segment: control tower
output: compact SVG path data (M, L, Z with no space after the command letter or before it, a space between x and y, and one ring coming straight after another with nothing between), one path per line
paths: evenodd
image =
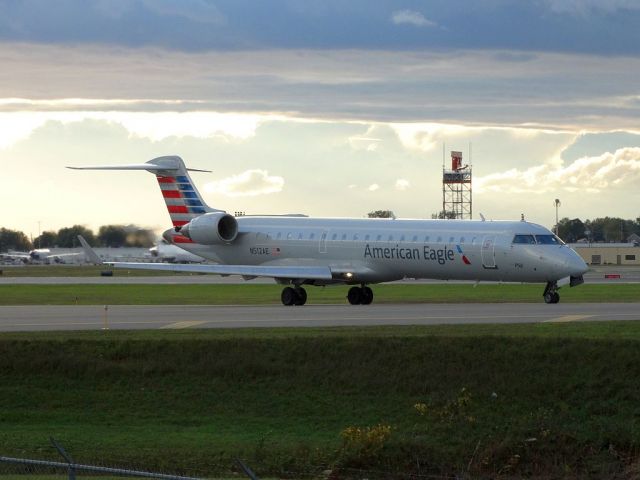
M443 210L444 218L451 219L472 219L472 166L462 164L462 152L456 151L451 151L451 169L447 169L443 164Z

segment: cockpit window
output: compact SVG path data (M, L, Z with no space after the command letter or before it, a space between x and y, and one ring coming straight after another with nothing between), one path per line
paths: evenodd
M557 236L553 235L536 235L535 237L538 244L557 245L562 245L563 243Z
M533 235L520 234L516 234L514 238L512 243L517 244L534 244L537 242L536 241Z

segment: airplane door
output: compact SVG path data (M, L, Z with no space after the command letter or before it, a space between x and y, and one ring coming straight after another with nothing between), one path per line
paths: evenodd
M327 243L328 231L324 230L326 231L323 231L320 237L319 244L319 253L326 254L327 252Z
M483 240L481 252L483 267L489 269L493 269L497 268L495 261L495 237L491 237L487 236Z

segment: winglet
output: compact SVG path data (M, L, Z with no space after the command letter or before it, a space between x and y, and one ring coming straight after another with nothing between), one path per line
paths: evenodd
M89 261L97 265L103 264L103 262L100 258L87 242L82 235L78 235L77 237L82 246L86 256Z

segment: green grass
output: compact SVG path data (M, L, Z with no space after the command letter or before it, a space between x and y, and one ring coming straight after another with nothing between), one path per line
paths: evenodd
M98 277L102 271L114 271L113 275L119 277L161 276L177 276L194 275L189 273L164 271L140 270L132 270L114 269L108 266L80 265L70 265L0 265L0 269L3 277Z
M107 304L128 304L133 305L174 304L182 305L193 304L211 305L230 304L279 304L282 286L249 283L241 285L224 284L208 285L108 285L0 285L0 305L53 305L78 304L84 305ZM466 284L384 284L373 286L376 303L449 303L472 302L488 303L503 302L541 302L543 285L495 284L474 286ZM640 302L640 284L628 284L606 285L593 284L561 289L562 302ZM307 287L309 304L344 303L348 286L335 287Z
M196 475L229 474L234 456L243 457L257 472L298 478L330 468L340 470L342 476L387 478L395 474L456 474L477 477L611 478L637 468L640 448L640 321L571 324L497 325L308 329L220 330L185 331L12 333L0 335L0 453L10 456L57 457L48 445L48 436L55 436L79 462L131 466ZM380 424L392 427L390 436L371 434L340 436L348 426L373 427ZM422 416L414 406L424 404Z

